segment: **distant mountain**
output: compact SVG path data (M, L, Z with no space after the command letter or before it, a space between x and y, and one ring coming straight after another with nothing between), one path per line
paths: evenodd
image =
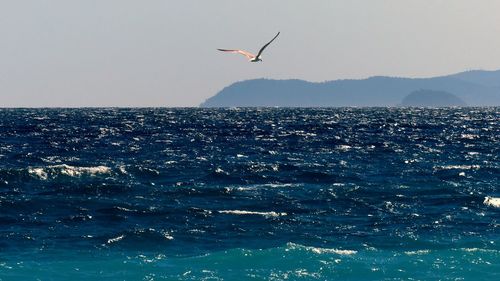
M468 106L465 102L456 96L450 93L442 91L424 90L419 90L411 93L404 98L400 106L409 107L441 107L464 106Z
M339 80L317 83L300 80L286 80L256 79L237 82L225 88L218 93L201 104L202 107L257 107L261 106L304 107L375 106L396 106L402 104L404 98L413 92L423 89L445 92L452 94L469 106L500 106L500 70L497 71L469 71L447 76L428 78L407 78L385 77L381 76L358 80Z
M473 71L467 71L449 76L454 78L473 83L481 85L496 87L500 87L500 70L494 71L480 71L477 70Z

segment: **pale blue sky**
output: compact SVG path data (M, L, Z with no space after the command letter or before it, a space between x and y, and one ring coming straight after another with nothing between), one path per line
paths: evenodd
M0 0L0 107L30 106L195 106L233 82L252 78L299 79L318 81L352 78L363 78L376 75L423 77L446 74L472 69L500 69L500 1L492 0L471 1L465 0L319 0L314 1L274 0L237 1L233 0L150 0L146 1L130 0ZM264 63L248 63L241 55L219 53L216 48L240 48L255 52L278 31L282 34L264 53Z

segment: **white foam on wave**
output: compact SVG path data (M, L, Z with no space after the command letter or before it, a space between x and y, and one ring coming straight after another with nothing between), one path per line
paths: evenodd
M353 250L338 249L332 248L324 248L308 246L304 246L302 245L289 242L288 244L287 242L287 249L285 250L303 249L312 252L316 254L327 254L348 255L353 255L357 254L357 251Z
M483 204L487 205L488 206L497 207L495 208L500 208L500 197L494 197L486 196L483 202Z
M452 169L461 170L476 170L480 169L480 165L446 165L442 166L438 166L433 168L436 170L454 170Z
M28 173L37 177L43 180L48 179L49 175L53 176L62 175L73 177L80 177L84 175L95 176L101 174L107 174L111 173L111 168L105 166L83 167L72 166L65 164L57 165L48 166L44 168L39 167L35 168L29 168Z
M242 215L260 215L266 217L273 217L286 216L287 214L288 213L282 212L279 213L273 211L267 212L249 211L243 210L219 210L218 212L223 214Z
M122 166L119 166L119 171L124 174L127 174L126 167L124 165L120 165Z
M162 235L165 239L169 240L173 240L175 238L169 233L164 231L160 233L162 234Z
M406 251L405 254L408 255L420 255L429 254L430 252L430 250L419 250L415 251Z
M107 242L109 244L111 244L119 241L125 238L125 235L121 235L113 238L108 239Z
M62 165L53 166L53 168L61 169L60 170L61 174L62 174L74 177L78 177L84 175L84 174L94 176L100 174L107 174L111 172L110 168L105 166L85 167L79 167L71 166L64 164Z
M129 209L124 207L117 206L116 209L121 210L119 211L130 212L135 212L136 210Z
M459 249L466 252L476 252L491 253L495 253L499 252L498 250L490 249L473 248L461 248L463 249Z
M468 139L472 140L480 137L480 136L473 134L462 134L461 137L463 139Z
M332 253L342 255L353 255L357 253L357 251L353 250L346 250L336 249L324 248L310 247L312 252L319 254L328 253Z
M219 174L223 174L226 173L224 170L218 167L215 169L215 173Z
M43 168L29 168L28 170L29 174L33 175L43 180L46 180L48 177L48 175L46 171L45 172Z
M226 187L225 190L230 192L235 190L238 191L255 191L264 188L277 188L275 189L282 188L290 188L303 186L303 184L291 183L270 183L266 184L257 184L246 186L230 187Z
M236 188L235 188L235 190L240 191L254 191L258 189L255 187L238 187ZM234 190L233 188L230 188L231 191Z
M293 183L271 183L267 184L262 184L261 186L273 188L293 187L301 186L301 184Z
M339 150L344 151L349 151L352 147L348 145L337 145L337 147L335 147Z

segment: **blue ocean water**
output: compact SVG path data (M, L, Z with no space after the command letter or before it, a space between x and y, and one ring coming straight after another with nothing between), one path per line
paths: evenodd
M493 200L500 197L500 108L410 109L354 109L157 109L0 109L0 280L500 280L500 209Z

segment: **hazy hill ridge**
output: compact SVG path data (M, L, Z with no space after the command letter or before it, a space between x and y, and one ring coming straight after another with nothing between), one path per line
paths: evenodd
M422 89L433 92L446 92L454 96L469 106L500 106L500 70L492 71L475 70L444 76L428 78L404 78L379 76L357 80L337 80L317 83L294 79L288 80L256 79L233 83L200 105L204 107L237 107L270 106L311 107L342 106L396 106L401 105L405 97Z

